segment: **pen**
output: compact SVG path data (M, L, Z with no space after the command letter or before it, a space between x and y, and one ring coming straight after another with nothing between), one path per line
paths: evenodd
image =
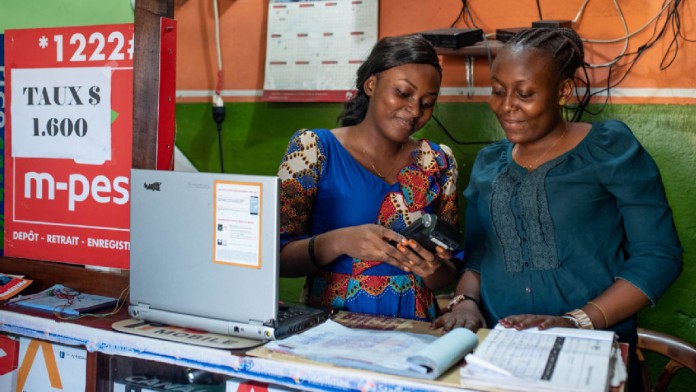
M501 374L502 375L508 376L512 377L514 375L507 370L506 370L486 360L476 356L472 354L468 354L464 357L468 365L474 365L474 367L478 367Z

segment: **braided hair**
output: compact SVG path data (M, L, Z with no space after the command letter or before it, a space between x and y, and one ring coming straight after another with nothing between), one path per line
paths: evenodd
M584 66L584 50L582 41L578 34L572 29L568 28L532 28L521 31L514 36L506 43L506 47L512 50L519 49L535 48L548 54L552 59L557 69L562 80L574 77L577 69Z
M365 118L369 103L369 99L364 90L364 84L371 76L398 66L408 64L425 64L434 66L441 77L442 71L437 54L433 46L419 34L413 34L404 36L386 37L376 43L365 62L357 69L356 80L357 93L345 104L343 112L338 118L341 126L349 126L359 124Z

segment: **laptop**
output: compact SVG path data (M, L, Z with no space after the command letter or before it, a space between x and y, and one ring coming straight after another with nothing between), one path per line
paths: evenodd
M299 304L279 302L279 178L272 176L163 171L131 169L130 287L129 315L140 320L196 329L232 336L263 340L281 339L322 322L328 318L329 311Z

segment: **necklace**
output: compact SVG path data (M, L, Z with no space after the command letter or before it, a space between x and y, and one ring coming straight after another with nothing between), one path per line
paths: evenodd
M566 121L565 125L564 130L561 136L551 145L538 157L529 165L525 165L518 162L518 164L524 168L529 172L533 171L537 167L537 163L541 161L546 155L556 147L565 136L567 132L568 128L568 124ZM514 157L514 152L519 150L517 148L518 145L515 145L513 152L513 159Z
M361 147L361 151L362 153L367 159L372 169L372 170L379 178L384 179L386 178L386 175L379 171L373 162L370 156L365 150L365 149ZM403 149L404 143L402 143L399 150L399 154Z

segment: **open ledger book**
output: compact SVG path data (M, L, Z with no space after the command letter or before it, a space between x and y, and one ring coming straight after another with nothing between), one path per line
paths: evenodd
M473 354L469 354L465 357L467 364L460 369L460 382L463 386L481 390L532 391L576 391L580 392L607 391L610 386L617 386L626 379L626 371L614 332L610 331L558 328L541 331L534 328L520 331L504 328L498 324L484 339Z
M464 328L458 328L442 336L438 336L400 331L384 331L349 328L329 319L324 323L301 333L282 340L273 341L263 346L268 350L302 357L319 362L417 378L434 379L463 358L465 354L471 352L478 342L476 334Z

